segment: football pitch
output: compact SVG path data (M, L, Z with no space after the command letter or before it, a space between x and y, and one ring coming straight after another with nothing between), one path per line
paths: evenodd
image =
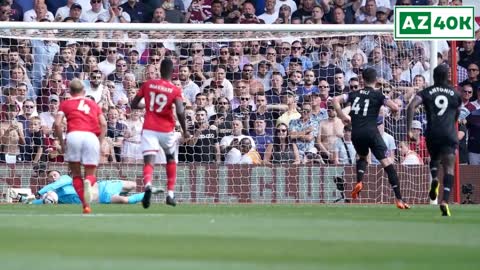
M180 205L172 209L161 204L155 204L146 211L139 205L93 205L94 215L82 216L78 205L0 205L0 269L10 270L25 269L99 270L104 269L127 270L162 269L248 270L259 269L291 270L312 269L380 269L384 270L401 269L475 269L480 264L480 206L451 205L452 217L441 217L437 206L414 206L411 210L401 211L389 205Z

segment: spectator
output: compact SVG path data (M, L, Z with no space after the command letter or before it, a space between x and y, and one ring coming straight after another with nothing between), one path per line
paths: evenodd
M277 1L281 1L279 0L266 0L265 3L265 12L257 17L259 18L259 19L264 21L266 25L267 24L273 24L278 17L278 10L275 9L276 3ZM213 8L213 3L212 6Z
M334 78L335 74L339 68L333 64L330 63L331 57L331 52L329 47L325 46L320 46L318 53L319 55L319 63L312 67L315 73L315 77L318 78L326 78L327 82L331 85L335 84L334 83Z
M107 133L106 137L110 138L113 142L114 150L115 154L114 159L115 162L120 162L125 130L127 129L126 125L120 122L119 123L120 114L119 110L115 108L110 108L107 114Z
M103 8L102 4L102 0L90 0L91 8L90 10L85 10L87 11L82 12L81 19L87 22L93 23L99 20L99 16L107 11Z
M257 149L252 148L252 144L251 140L247 138L243 138L240 142L239 148L242 155L239 164L249 164L258 165L262 164L262 160L260 154L255 150Z
M251 105L249 104L253 102L249 93L247 92L242 92L239 98L240 102L238 105L238 107L233 110L233 114L234 118L243 120L242 121L244 126L248 131L249 121L249 117L253 110Z
M265 129L267 134L272 134L273 129L276 121L279 116L278 111L272 110L272 106L268 104L266 95L259 94L255 96L255 101L256 111L251 113L249 119L250 117L249 129L251 130L255 125L255 121L258 119L263 119L266 125Z
M466 83L462 85L461 95L462 101L462 106L466 108L467 108L472 105L469 105L470 101L471 98L473 93L473 89L472 84L468 83Z
M343 137L337 138L335 145L333 155L334 153L334 164L347 164L351 165L356 163L357 155L351 139L351 133L352 131L351 126L347 125L343 127L344 129Z
M219 163L221 159L218 132L216 126L209 126L207 119L207 112L203 109L198 109L195 114L195 124L189 132L194 135L186 143L190 146L186 149L192 149L188 152L194 156L190 157L194 160L192 161L210 163L216 162Z
M249 93L252 95L260 94L265 92L262 82L254 78L254 69L253 64L249 63L244 65L242 72L242 80L248 85Z
M28 134L25 138L25 143L24 156L23 160L26 161L37 163L41 161L46 161L46 156L44 150L44 135L41 129L41 119L37 116L33 116L30 120L28 130L29 130Z
M217 85L222 85L221 95L218 96L225 96L230 100L234 99L233 98L233 86L230 81L229 81L225 78L226 72L226 67L224 66L216 66L214 69L214 74L213 78L212 78L205 80L202 86L202 90L213 82Z
M343 17L344 23L347 24L354 24L355 22L355 14L360 7L361 3L358 1L353 2L353 5L348 5L345 0L333 0L333 5L332 7L326 6L326 10L325 10L327 21L331 23L337 23L337 24L342 21L337 17L339 16ZM336 12L335 9L339 9Z
M400 161L402 165L419 165L423 164L422 160L417 153L409 148L408 142L402 141L399 144L399 152L401 153L401 157L402 157Z
M106 59L98 64L98 67L101 72L106 76L110 75L111 73L115 71L116 67L116 63L119 58L118 54L116 53L118 52L116 47L109 47L107 50L107 55Z
M303 75L305 79L304 78L303 84L297 89L298 103L303 103L305 97L314 93L319 93L318 86L314 85L315 81L315 73L311 70L305 70L304 74Z
M90 80L84 82L86 91L85 95L93 97L94 101L98 104L103 100L104 96L104 89L106 88L103 83L102 76L101 72L97 70L93 72L92 72L90 76L89 75Z
M296 143L300 157L300 159L306 162L316 155L318 151L315 147L315 143L316 139L319 135L319 123L312 119L311 115L312 111L312 105L309 103L303 103L301 110L301 118L290 121L289 126L290 134L290 138Z
M359 24L372 24L376 22L377 5L375 0L366 0L365 4L363 9L361 9L360 13L356 18L356 23Z
M410 138L409 146L411 150L413 150L419 157L424 164L429 164L430 160L425 137L421 134L423 134L423 130L421 122L415 119L412 123L412 138Z
M46 137L53 136L53 124L55 119L55 115L57 114L60 103L60 98L56 95L50 95L48 99L49 101L48 107L48 111L42 112L39 115L39 116L41 123L42 132Z
M129 15L132 22L137 22L146 23L147 21L147 15L146 17L147 12L147 8L144 3L140 2L136 0L129 0L124 3L124 4L120 5L120 8Z
M207 20L211 16L210 5L207 6L204 2L206 1L204 0L192 0L190 6L189 6L185 15L185 23L202 23Z
M20 153L20 149L18 145L25 144L25 138L22 125L20 122L16 121L16 117L18 113L16 105L7 105L5 111L2 111L2 115L0 117L0 162L5 162L10 164L18 162L23 159Z
M262 159L264 158L264 156L267 145L273 143L273 139L271 135L267 133L266 126L266 122L264 117L262 116L256 115L255 119L253 122L253 128L250 132L250 135L253 139L255 143L256 147L256 148Z
M282 104L287 105L287 111L280 115L280 116L277 120L276 127L280 124L284 124L288 126L291 120L297 119L301 117L301 114L297 111L296 96L295 92L288 90L286 90L286 91L282 93Z
M470 112L472 112L476 110L480 109L480 88L477 88L475 92L477 93L477 97L476 100L472 101L465 106Z
M115 23L130 23L131 21L130 15L126 12L124 12L122 8L119 5L120 0L109 0L109 2L110 6L108 10L98 15L98 19L104 21L104 22Z
M275 130L273 139L273 143L267 145L264 158L264 164L300 164L301 161L296 144L290 141L290 137L288 132L288 128L286 124L281 123L277 126Z
M42 20L42 19L46 19L51 22L54 21L54 17L52 13L51 12L47 10L47 5L46 5L44 0L36 0L35 2L34 9L29 10L24 13L23 17L25 22L38 22Z
M232 123L232 134L226 136L221 139L220 144L220 148L221 152L226 154L230 152L233 148L237 148L238 151L238 145L241 139L246 138L250 139L252 143L253 148L255 148L255 143L252 137L241 134L243 133L243 124L241 120L235 119ZM234 156L236 156L236 153L230 153ZM236 158L232 159L236 161Z
M142 163L143 157L141 149L141 135L143 123L143 117L144 113L143 110L132 110L129 117L125 123L124 137L121 154L122 162L127 163Z
M468 74L468 78L460 83L459 85L462 86L468 83L472 85L473 89L478 89L480 86L480 82L479 78L480 74L480 70L478 65L474 63L468 65L467 74ZM471 97L471 101L473 101L477 99L477 93L473 93L473 96Z
M250 2L247 1L242 4L242 12L239 18L238 19L238 23L243 24L264 24L265 22L257 17L255 14L256 13L255 6Z
M327 108L328 119L320 123L319 135L316 142L323 160L327 164L334 164L335 160L334 151L335 143L337 139L343 137L343 132L344 126L341 120L338 118L333 106L328 103Z
M275 6L275 10L277 13L281 12L282 7L284 6L288 6L290 10L291 13L296 11L297 9L297 5L295 1L293 0L277 0ZM290 17L291 16L287 17L290 18Z
M459 53L459 58L458 65L468 69L468 66L471 64L477 63L480 58L480 51L479 51L477 46L476 45L476 41L472 40L465 40L467 41L462 41L462 48L460 48ZM478 71L477 74L478 76Z
M303 54L304 49L303 49L301 41L296 41L292 42L291 49L291 54L284 59L283 61L283 65L286 69L289 67L289 63L294 59L296 60L300 60L301 68L302 69L298 71L301 71L314 68L311 60L305 56ZM293 70L287 70L290 72Z

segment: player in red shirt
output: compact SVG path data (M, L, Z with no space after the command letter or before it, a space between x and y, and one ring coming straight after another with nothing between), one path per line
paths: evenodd
M144 208L149 208L152 191L152 177L156 155L160 148L164 150L167 162L166 166L167 182L167 192L166 205L176 206L176 202L174 196L174 191L176 179L176 161L174 156L176 149L175 125L176 123L173 110L173 105L175 105L176 115L183 131L183 137L189 139L189 134L186 128L183 100L181 90L171 83L171 79L174 67L172 62L169 58L162 60L160 68L161 79L148 80L144 83L131 103L131 109L141 109L145 107L146 111L142 134L141 143L142 150L144 157L144 164L143 173L145 189L145 194L142 203ZM139 103L143 97L145 101L145 105Z
M55 118L54 126L55 134L65 152L64 158L67 162L73 178L73 185L82 203L83 209L83 214L91 213L90 204L92 196L91 191L91 187L96 183L96 168L99 162L100 152L100 146L106 134L107 124L100 108L95 102L90 99L84 97L85 93L84 86L80 80L75 79L70 84L70 90L71 98L62 102ZM65 141L63 137L63 121L65 117L67 121L67 133ZM84 165L85 176L85 180L82 179L81 170L81 165Z

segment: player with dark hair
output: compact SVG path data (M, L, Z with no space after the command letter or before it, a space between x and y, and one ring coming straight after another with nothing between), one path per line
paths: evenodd
M430 170L432 178L429 196L431 200L437 200L439 190L438 169L439 163L442 162L444 173L443 183L444 187L443 192L443 198L440 204L440 209L443 216L450 216L451 214L448 205L449 197L454 178L454 173L455 153L458 146L458 140L455 123L459 115L460 109L462 102L460 95L448 84L448 79L449 67L443 64L435 67L433 78L435 84L419 92L412 101L408 107L407 112L407 129L412 139L412 134L411 129L415 110L418 106L423 104L427 117L426 140L428 150L431 158L430 165Z
M142 151L144 156L144 163L143 174L145 189L145 194L142 201L143 208L149 208L152 191L152 179L155 161L156 156L161 147L164 151L166 158L167 190L166 205L176 206L176 201L174 197L174 191L176 179L176 161L175 156L176 144L177 138L175 134L175 128L176 122L173 111L173 105L175 105L176 115L182 129L184 138L189 138L189 134L186 128L183 100L181 90L170 82L174 68L173 63L170 59L166 58L160 64L161 79L155 79L146 81L142 86L133 100L131 104L131 109L141 109L146 106L145 122L144 120L141 142ZM139 103L144 97L145 105Z
M59 141L62 149L66 149L64 157L68 164L73 180L73 186L78 195L83 207L83 213L87 214L91 213L90 204L92 197L91 188L96 182L96 168L99 162L100 156L100 146L104 139L107 128L107 123L100 107L93 101L85 97L85 90L81 80L75 79L70 82L70 90L71 98L62 102L55 117L54 128L55 134ZM67 120L67 133L65 141L63 137L63 122L64 116ZM82 179L82 174L81 165L84 165L84 179ZM65 142L68 146L65 148Z
M398 112L398 107L395 102L384 96L382 92L374 89L376 83L377 73L375 69L371 68L366 68L362 73L365 84L365 89L337 96L333 98L333 105L339 117L348 125L351 121L352 129L352 142L359 157L356 163L357 177L357 183L352 193L352 199L356 199L363 188L363 179L367 165L367 157L370 149L375 157L379 160L387 175L394 192L396 206L401 209L408 209L411 207L403 201L400 190L399 180L395 169L392 164L392 161L385 156L387 148L377 128L377 120L380 110L383 105L389 107L392 112ZM341 104L350 102L351 106L350 117L341 110Z

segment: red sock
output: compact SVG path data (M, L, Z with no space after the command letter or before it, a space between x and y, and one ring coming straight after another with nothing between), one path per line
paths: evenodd
M143 170L143 181L144 185L151 184L153 175L154 168L153 167L151 164L145 164Z
M83 181L81 177L80 176L77 176L73 177L73 186L78 195L83 206L85 206L84 194Z
M172 162L168 162L166 165L167 184L167 191L173 191L175 187L176 179L176 162L174 161Z
M92 187L96 182L96 176L92 175L87 175L85 178L90 181Z

